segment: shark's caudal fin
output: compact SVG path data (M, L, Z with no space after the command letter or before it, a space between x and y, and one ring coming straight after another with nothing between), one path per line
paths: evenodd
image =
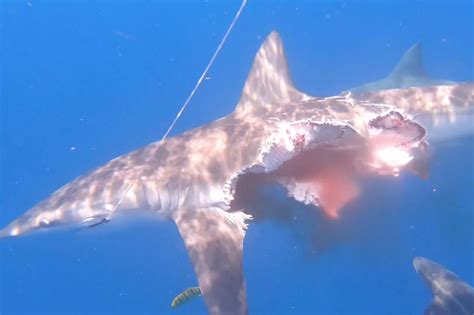
M278 32L273 31L266 39L260 48L254 60L252 68L245 83L242 94L236 109L239 114L248 115L256 112L260 114L265 111L271 110L271 107L303 100L309 97L295 88L292 82L282 41Z
M247 314L245 283L243 273L243 240L247 226L244 221L251 217L241 212L230 213L218 208L208 208L204 209L191 209L187 211L178 211L174 216L174 220L184 241L194 266L195 271L201 290L210 313L214 315L221 314L238 315Z

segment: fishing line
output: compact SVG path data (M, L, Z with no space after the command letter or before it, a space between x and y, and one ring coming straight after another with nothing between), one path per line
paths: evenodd
M227 39L235 24L239 18L248 0L243 0L239 8L232 21L211 58L196 84L189 95L162 138L161 141L165 140L188 105L199 87L206 76L210 68L214 62L221 50ZM138 181L137 178L127 189L124 194L122 194L120 198L113 208L109 216L104 220L109 221L114 213L122 202L125 197L132 189Z
M247 0L243 0L241 5L234 18L228 28L221 41L209 62L198 81L178 113L166 132L165 133L162 139L163 141L167 137L176 123L179 118L186 108L200 85L205 77L208 71L214 62L225 42L230 33L244 8L246 4Z

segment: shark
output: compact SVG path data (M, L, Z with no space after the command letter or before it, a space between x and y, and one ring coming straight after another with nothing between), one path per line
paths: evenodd
M427 75L423 65L422 50L420 43L415 43L407 50L399 62L392 71L386 78L358 86L348 90L354 93L369 92L373 92L382 90L415 87L433 86L442 85L456 84L456 82L447 80L433 79Z
M474 314L474 288L470 286L461 279L458 276L441 265L424 257L415 257L413 261L414 268L431 290L434 296L434 301L425 309L424 315L470 315Z
M368 95L365 100L352 98L350 93L323 98L313 97L297 89L292 81L280 34L274 31L265 40L257 52L235 110L229 114L207 124L166 139L158 141L116 158L68 183L5 226L0 232L0 237L15 237L35 231L56 229L62 226L98 226L121 217L132 217L144 212L154 216L174 221L183 240L194 268L198 284L210 315L248 315L243 264L244 238L253 214L247 203L255 189L267 185L278 185L286 191L287 196L335 220L342 215L342 210L360 194L358 179L362 176L396 176L403 171L416 169L418 163L412 164L426 152L425 128L413 119L398 105L413 101L418 104L452 102L458 96L472 100L472 85L453 85L438 87L420 87L394 92L389 102L371 102L377 95Z

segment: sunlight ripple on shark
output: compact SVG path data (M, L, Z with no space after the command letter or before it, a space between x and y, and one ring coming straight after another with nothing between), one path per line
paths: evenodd
M336 219L340 214L340 210L358 195L357 177L362 174L396 175L409 166L412 160L426 149L424 127L410 119L396 106L375 104L365 101L358 101L347 95L324 98L311 97L297 90L292 83L279 33L272 32L258 51L235 111L206 125L165 140L159 141L117 158L62 187L0 231L0 236L7 237L68 224L96 225L125 214L136 215L141 209L173 220L177 226L193 263L198 282L210 314L247 314L246 292L243 270L243 242L248 222L253 217L246 204L247 198L244 188L259 184L276 183L285 187L289 196L305 204L320 207L328 217ZM419 104L449 102L456 91L466 89L462 86L415 88L409 96L402 90L391 97L399 103L415 94Z

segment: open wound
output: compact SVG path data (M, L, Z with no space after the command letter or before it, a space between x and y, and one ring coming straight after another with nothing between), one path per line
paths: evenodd
M321 208L326 216L332 219L337 219L340 214L340 210L351 201L357 197L359 193L359 189L352 172L348 172L347 168L327 167L301 177L292 178L289 183L284 184L288 190L289 195L298 201L307 204L312 204Z

